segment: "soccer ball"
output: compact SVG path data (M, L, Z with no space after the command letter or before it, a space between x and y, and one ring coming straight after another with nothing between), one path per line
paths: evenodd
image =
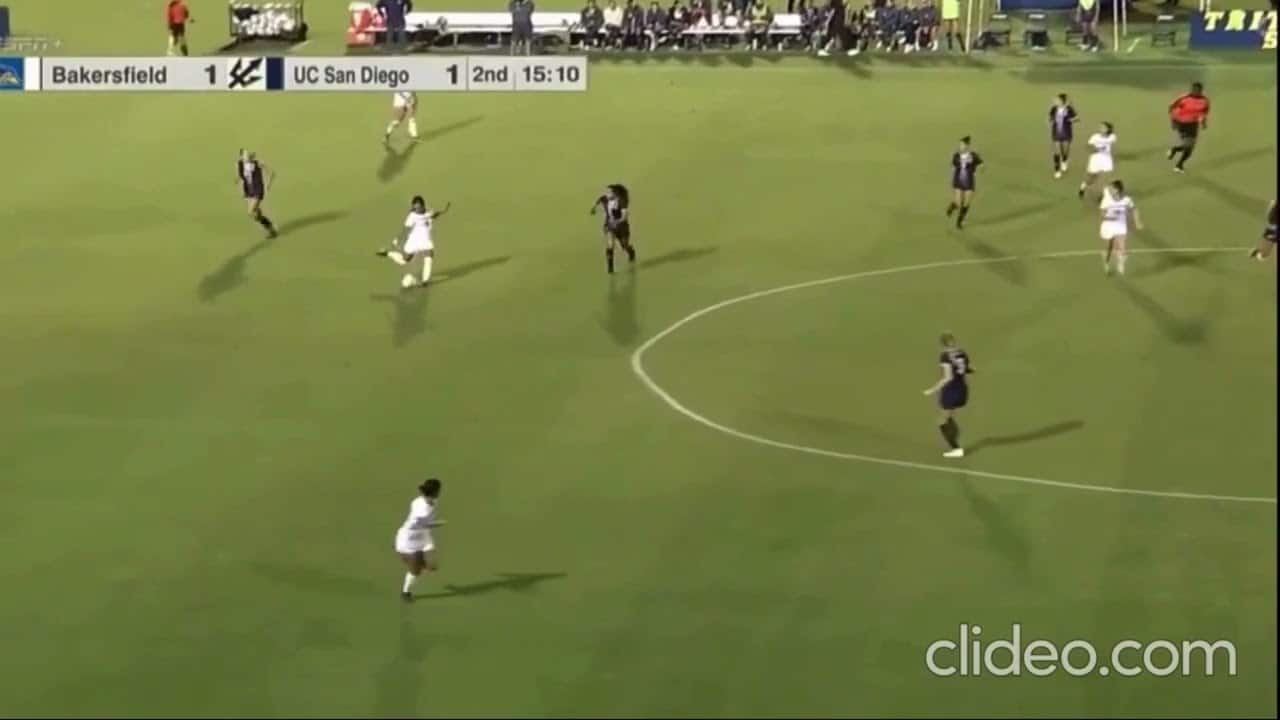
M401 284L402 289L408 289L413 287L416 283L416 278L410 274L406 274L402 277Z

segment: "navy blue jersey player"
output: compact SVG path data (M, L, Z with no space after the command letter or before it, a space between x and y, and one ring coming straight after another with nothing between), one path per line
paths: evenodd
M1264 229L1263 235L1257 247L1251 252L1250 256L1259 261L1264 261L1270 256L1276 246L1279 229L1278 225L1280 212L1277 207L1277 203L1274 199L1269 205L1268 210L1267 223Z
M1066 94L1059 94L1048 112L1048 120L1053 148L1054 177L1059 180L1067 170L1071 145L1073 138L1073 126L1078 118L1076 111L1070 102Z
M257 159L256 154L242 149L237 160L237 178L240 183L250 217L265 229L269 238L276 238L277 232L271 221L263 214L261 206L268 188L275 176Z
M948 206L946 213L948 217L957 213L956 228L962 228L970 208L971 200L976 187L976 172L983 163L982 158L971 148L971 138L967 135L961 139L960 147L951 155L953 200Z
M941 379L931 387L924 391L925 395L937 395L941 412L939 428L949 448L943 455L948 458L964 458L964 451L959 442L959 427L955 420L955 412L967 404L969 393L967 378L973 371L968 354L958 346L953 335L945 332L941 337L942 351L939 358L942 374Z
M627 254L630 262L635 263L636 253L631 241L629 192L624 185L616 183L607 186L604 193L597 199L591 210L592 216L599 210L603 210L604 216L603 231L605 238L605 251L607 272L612 274L614 270L614 259L615 245L620 245Z

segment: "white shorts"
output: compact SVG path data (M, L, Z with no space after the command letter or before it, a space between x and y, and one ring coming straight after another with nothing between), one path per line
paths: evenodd
M1091 154L1088 160L1087 169L1087 174L1100 174L1113 172L1113 160L1112 156L1103 154Z
M1110 241L1118 237L1127 235L1127 222L1102 222L1100 229L1100 238L1105 241Z
M406 240L403 248L403 252L409 254L415 254L433 250L434 246L430 235L419 235L411 234Z
M434 541L428 529L412 531L403 528L397 531L395 542L395 549L398 554L411 554L419 552L431 552L434 548Z
M393 109L400 110L411 107L411 101L398 94L393 96Z

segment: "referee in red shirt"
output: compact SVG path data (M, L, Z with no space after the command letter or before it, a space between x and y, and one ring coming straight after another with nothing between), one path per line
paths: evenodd
M168 0L166 14L169 33L168 55L173 55L177 48L184 57L189 54L185 31L186 23L190 21L190 15L189 10L184 0Z
M1202 83L1193 82L1189 92L1176 98L1169 108L1169 112L1172 126L1178 137L1178 142L1168 151L1168 159L1172 160L1177 156L1174 171L1182 174L1186 160L1193 154L1200 129L1207 129L1207 119L1210 108L1210 101L1203 93Z

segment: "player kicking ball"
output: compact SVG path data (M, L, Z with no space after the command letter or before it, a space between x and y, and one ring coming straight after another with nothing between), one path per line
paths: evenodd
M393 117L385 132L384 143L389 142L393 133L402 122L406 123L409 136L413 141L419 138L416 120L417 97L415 92L396 92L393 96Z
M430 280L434 256L434 247L431 231L435 219L445 214L452 205L448 202L443 210L433 211L427 207L423 196L416 196L412 199L410 211L404 222L406 234L402 245L397 239L393 239L390 247L377 251L377 255L386 257L399 266L409 266L419 254L423 257L420 280L411 272L404 274L401 283L402 290L425 286Z

